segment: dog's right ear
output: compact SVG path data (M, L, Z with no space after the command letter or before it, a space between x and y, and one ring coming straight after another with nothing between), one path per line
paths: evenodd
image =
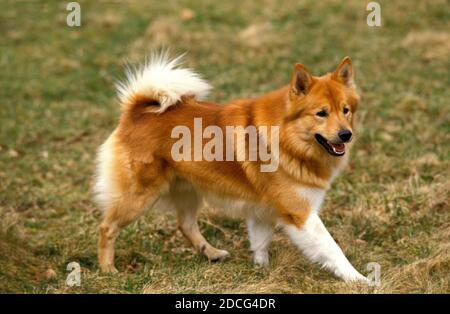
M353 70L351 58L347 56L342 60L333 74L332 73L332 78L336 80L337 81L342 83L348 87L353 88L355 88L355 84L353 78Z
M294 67L293 73L291 79L291 92L295 94L296 95L303 95L303 96L307 94L311 88L313 81L313 79L306 67L304 65L297 63Z

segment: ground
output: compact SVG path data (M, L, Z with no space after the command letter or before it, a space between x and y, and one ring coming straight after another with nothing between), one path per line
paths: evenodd
M449 10L447 0L407 1L381 1L382 27L369 27L366 23L366 1L167 1L81 1L81 27L67 27L66 22L66 1L19 1L6 0L0 11L1 36L0 41L0 203L0 292L33 293L207 293L231 292L318 293L449 293L450 274L450 148L449 65L450 55ZM270 251L271 261L268 269L253 268L245 227L243 220L227 218L206 210L200 218L201 229L212 244L231 251L231 258L223 263L210 263L192 250L177 230L174 216L163 208L150 212L122 232L117 244L117 266L121 273L108 276L99 272L96 256L97 229L101 215L90 195L96 149L115 127L120 111L114 87L116 80L123 78L123 64L142 60L149 49L171 47L175 54L187 51L186 64L202 73L215 86L210 99L219 102L262 94L288 83L293 63L302 62L316 75L332 70L345 55L352 56L356 80L362 95L359 111L359 131L349 167L336 181L327 197L321 214L326 225L357 269L366 275L368 262L381 264L381 286L373 287L346 284L305 260L279 232ZM67 264L74 261L81 265L81 287L66 286Z

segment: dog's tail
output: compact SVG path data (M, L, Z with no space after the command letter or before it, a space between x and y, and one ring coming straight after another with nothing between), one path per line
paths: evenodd
M170 60L167 50L156 53L152 53L149 59L143 65L136 67L127 67L126 74L126 81L117 83L117 88L121 104L125 108L129 108L138 103L144 103L152 107L149 111L160 113L164 112L167 108L175 104L180 100L182 96L191 95L200 98L206 97L212 87L196 73L190 69L180 67L184 54Z

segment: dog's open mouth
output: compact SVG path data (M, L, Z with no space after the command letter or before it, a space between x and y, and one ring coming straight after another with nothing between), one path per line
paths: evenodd
M332 143L319 134L315 134L316 139L328 152L329 153L334 156L343 156L345 153L345 144L341 143Z

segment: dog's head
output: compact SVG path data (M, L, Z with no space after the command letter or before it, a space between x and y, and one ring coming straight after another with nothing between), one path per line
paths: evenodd
M310 151L329 154L337 157L345 155L346 148L354 137L353 121L359 98L353 78L353 70L350 58L346 57L341 62L335 71L320 77L312 76L304 65L295 64L290 84L288 116L286 126L290 144L296 146L295 149L301 151Z

